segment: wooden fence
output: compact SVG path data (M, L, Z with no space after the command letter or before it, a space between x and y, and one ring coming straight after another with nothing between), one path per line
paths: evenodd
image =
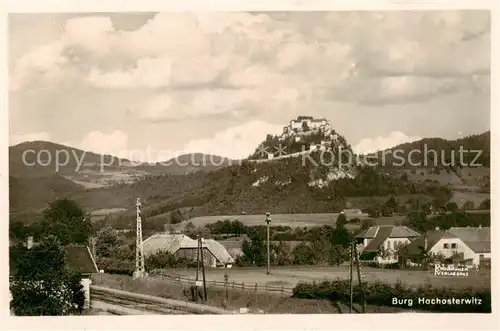
M226 281L206 280L206 286L209 287L227 288L231 290L251 291L258 292L271 292L285 294L289 295L293 294L293 287L287 287L283 285L279 286L266 284L264 285L256 283L248 283L232 281L224 282ZM166 270L160 269L154 269L149 274L150 277L156 277L176 283L181 284L196 285L196 280L188 277L175 276L169 275Z

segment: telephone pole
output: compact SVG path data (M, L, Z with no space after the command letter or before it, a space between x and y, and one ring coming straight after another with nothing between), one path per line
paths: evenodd
M353 252L353 242L351 242L350 247L350 268L349 272L350 274L349 278L350 288L350 300L349 313L352 313L353 305Z
M142 234L141 204L139 197L138 197L136 203L136 214L137 218L136 225L136 267L132 278L138 278L146 276L144 261L143 245Z
M205 266L203 250L203 242L201 236L199 239L201 251L201 263L203 282L204 300L206 303L207 299L207 292L206 285L205 270Z
M364 313L366 312L366 308L365 291L361 278L360 265L358 249L357 251L355 242L353 242L353 247L355 250L355 261L357 269L358 281L361 290L362 300L362 313Z
M269 225L271 221L270 213L268 212L267 211L265 221L267 225L267 275L271 274L270 273L270 225Z

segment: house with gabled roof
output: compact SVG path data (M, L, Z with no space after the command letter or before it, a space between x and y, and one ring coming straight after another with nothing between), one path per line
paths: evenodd
M424 254L422 253L440 255L448 259L453 258L456 262L470 266L477 266L491 258L491 251L490 228L458 227L453 227L448 230L441 230L437 228L434 230L428 231L409 245L404 248L404 255L409 259L419 263Z
M166 251L178 258L184 258L189 260L196 261L198 252L198 244L197 240L191 238L184 234L163 232L155 234L143 241L143 249L145 257L153 255L161 251ZM202 239L202 247L204 255L204 264L210 267L215 267L219 266L226 267L231 267L234 262L234 258L229 254L224 246L218 242L212 239Z
M65 246L64 249L66 253L67 262L69 267L74 271L78 272L81 276L81 282L85 295L85 300L83 308L90 308L90 292L91 278L92 274L98 273L99 270L93 257L88 246L84 245L71 245L69 246Z
M355 236L358 245L357 247L360 254L360 260L366 260L381 263L393 263L398 262L398 252L400 248L411 243L414 240L420 236L420 234L406 226L398 226L383 225L379 226L373 226L363 231Z
M447 231L459 238L474 254L474 256L471 254L467 254L463 257L467 259L472 259L472 265L480 265L484 263L488 263L491 258L491 232L490 227L480 227L452 227Z

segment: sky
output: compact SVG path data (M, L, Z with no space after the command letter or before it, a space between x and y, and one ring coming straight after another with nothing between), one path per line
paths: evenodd
M303 115L328 118L337 132L344 136L356 152L369 152L426 137L456 138L467 135L481 133L490 129L490 14L485 11L354 11L350 12L253 12L157 13L19 14L9 16L9 97L10 145L33 140L47 140L99 153L106 153L143 161L161 161L182 153L201 152L236 158L249 156L268 133L279 134L292 118Z

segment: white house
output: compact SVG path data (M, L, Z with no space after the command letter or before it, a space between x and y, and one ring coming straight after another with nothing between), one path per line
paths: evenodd
M354 236L357 242L361 260L367 260L382 263L393 263L398 262L398 250L402 247L409 244L414 240L420 236L420 234L405 226L373 226Z
M462 241L474 254L467 254L464 258L468 259L472 259L472 265L480 265L484 261L491 260L491 234L490 227L478 227L452 227L447 231L454 235ZM463 252L466 252L465 248Z
M445 258L452 258L459 263L471 266L477 266L491 258L490 228L459 228L455 227L445 231L438 228L427 232L420 237L411 244L406 247L406 253L407 257L418 262L424 252L442 256Z
M67 262L70 268L80 273L82 278L81 282L83 286L85 294L85 299L84 308L89 308L91 299L90 295L91 275L99 272L99 271L95 261L88 247L84 245L73 245L69 246L65 246L64 249L66 253L67 258Z

